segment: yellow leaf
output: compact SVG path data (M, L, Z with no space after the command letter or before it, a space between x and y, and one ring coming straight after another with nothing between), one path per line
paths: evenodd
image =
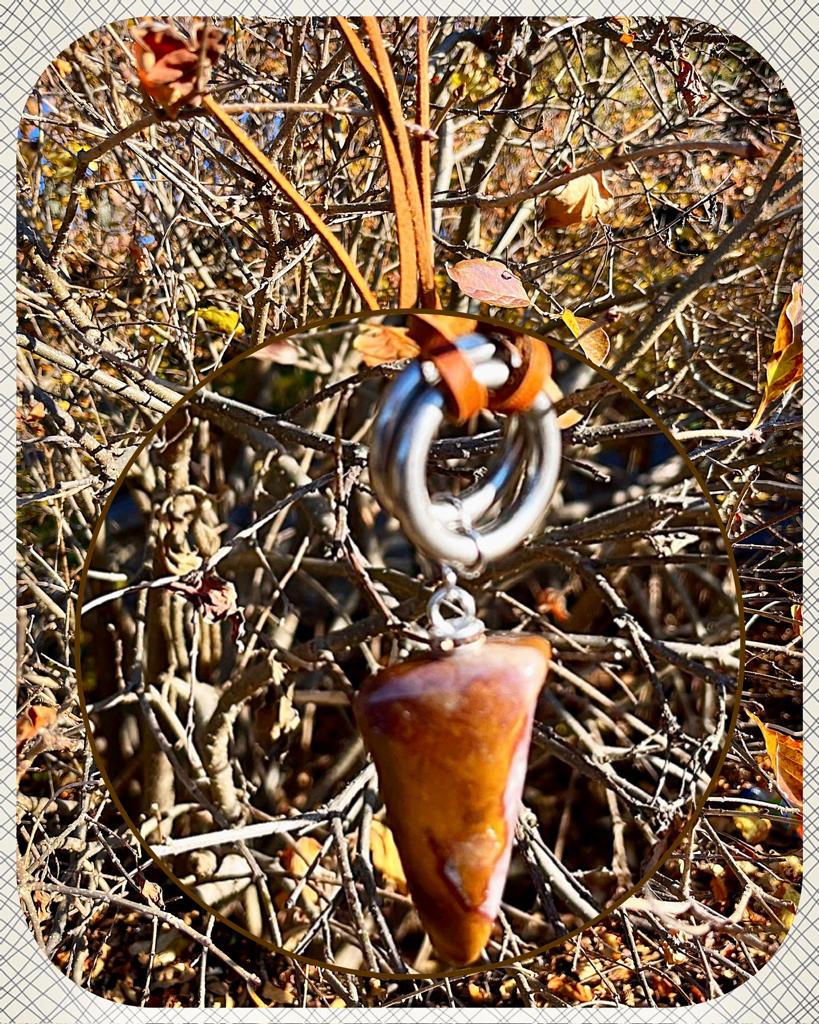
M378 821L373 821L371 825L370 845L373 864L390 884L399 892L405 895L408 891L406 879L397 848L391 830L384 824Z
M596 325L595 321L582 317L576 317L572 311L567 308L561 312L561 317L579 343L587 358L596 365L602 365L607 357L610 349L610 341L606 331Z
M606 185L604 172L600 171L593 174L578 176L545 198L543 227L565 227L589 221L609 211L613 207L614 197Z
M766 382L762 400L749 429L755 428L760 422L768 405L782 397L789 388L803 377L803 346L802 331L803 317L802 294L803 288L801 280L792 285L792 295L780 313L773 349L773 354L766 367Z
M801 809L803 805L803 741L779 728L770 724L763 723L756 714L749 710L748 714L763 734L766 750L770 760L778 788L791 804Z
M199 307L195 312L198 318L214 330L224 334L240 338L245 332L239 312L214 306L209 307Z

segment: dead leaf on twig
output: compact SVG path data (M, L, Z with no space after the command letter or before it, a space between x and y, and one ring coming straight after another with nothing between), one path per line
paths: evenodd
M614 204L614 196L608 188L603 170L596 173L578 176L556 191L546 196L543 211L545 219L541 223L546 227L567 227L586 222L608 212Z
M561 317L577 340L586 357L596 365L603 365L610 351L610 340L607 333L596 321L583 317L578 317L568 308L561 313Z
M360 353L366 366L376 366L386 362L390 362L407 358L413 358L419 353L419 347L408 335L408 328L366 323L360 326L358 334L353 343L353 348Z
M143 92L172 118L176 117L182 106L198 106L201 102L201 95L209 80L213 68L224 51L226 35L222 30L213 26L196 25L192 30L191 38L187 39L175 28L165 23L147 18L130 31L135 42L134 51L137 72Z
M476 258L461 261L447 268L447 273L465 295L488 304L504 308L524 308L529 306L530 300L520 279L504 264L498 261Z
M777 786L788 801L793 805L801 809L803 805L803 740L786 732L777 726L762 722L754 712L748 710L748 714L763 734L767 753L770 759Z
M788 389L803 377L803 337L802 333L803 317L803 286L801 280L792 284L792 295L780 313L772 355L766 366L766 381L762 401L748 429L754 429L760 422L768 406L783 396Z

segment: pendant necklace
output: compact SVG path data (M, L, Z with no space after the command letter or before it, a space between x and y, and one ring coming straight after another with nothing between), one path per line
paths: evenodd
M458 338L438 337L428 323L421 323L421 356L398 375L384 395L374 426L369 465L372 487L385 510L396 517L416 549L441 568L442 583L427 605L430 651L378 672L364 683L355 700L356 718L377 769L381 793L415 907L438 955L451 964L473 963L488 941L501 901L523 789L535 707L548 670L552 648L543 637L523 634L486 634L471 594L457 582L518 549L542 522L559 476L561 443L556 411L541 387L551 362L545 345L530 338L493 338L475 332ZM443 420L462 422L481 407L508 413L501 447L479 482L458 496L429 493L426 463Z

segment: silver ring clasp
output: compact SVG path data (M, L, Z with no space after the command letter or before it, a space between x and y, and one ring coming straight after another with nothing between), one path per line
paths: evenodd
M507 417L500 452L494 456L481 480L459 495L430 495L426 473L431 447L446 416L445 398L433 364L415 362L409 365L391 384L384 396L375 421L369 460L371 484L382 506L399 520L406 534L419 550L435 561L467 568L495 561L519 547L542 523L559 477L561 457L561 436L555 408L545 393L540 391L529 411ZM488 389L501 388L509 378L509 363L500 357L495 343L475 332L457 339L455 344L471 361L475 378Z

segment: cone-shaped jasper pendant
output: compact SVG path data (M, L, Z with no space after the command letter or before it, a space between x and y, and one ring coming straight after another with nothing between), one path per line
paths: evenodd
M356 715L378 771L381 793L416 908L438 954L448 962L465 965L475 960L488 939L500 903L510 859L512 839L524 783L535 705L548 670L551 646L538 636L488 637L456 648L451 654L423 656L374 675L363 687L356 700Z

